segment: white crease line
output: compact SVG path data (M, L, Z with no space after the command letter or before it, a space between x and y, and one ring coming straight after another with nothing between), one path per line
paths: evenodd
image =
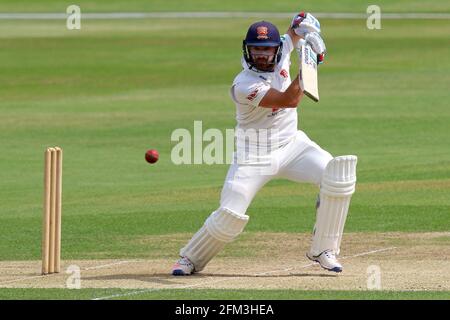
M9 283L19 282L21 281L28 280L32 279L45 277L47 275L41 275L37 276L31 276L23 278L16 279L10 280L8 280L0 282L0 286L1 285Z
M139 290L131 292L124 294L119 294L103 297L95 298L91 300L105 300L120 297L130 296L133 295L155 291L170 289L172 290L175 289L182 289L191 288L203 285L209 284L213 284L229 280L230 279L218 279L220 280L209 281L205 281L198 283L190 285L177 286L170 288L152 288Z
M177 286L170 288L152 288L139 290L123 294L118 294L91 299L94 300L106 300L115 298L124 297L145 293L157 291L171 289L169 290L178 289L186 289L208 284L209 285L229 280L230 279L218 279L220 280L201 282L193 285ZM274 270L266 272L253 274L253 276L259 276L272 273L283 272L291 271L291 270L307 268L313 266L317 264L316 262L298 267L294 267L278 270ZM389 247L387 248L379 249L361 253L349 256L342 257L341 260L353 258L380 252L392 250L396 249L398 247Z
M128 261L122 261L108 264L97 266L84 268L83 270L87 271L90 270L94 270L98 269L107 268L113 266L129 263L139 262L139 260L130 260Z
M314 263L309 263L309 264L298 267L292 267L284 269L278 270L276 270L265 272L254 274L254 276L260 276L268 274L282 272L286 272L290 271L294 269L301 269L316 265L315 261Z
M279 12L245 12L238 11L234 12L127 12L105 13L81 13L82 20L99 19L144 19L161 18L168 19L191 18L282 18L292 18L295 13ZM0 13L0 20L66 20L68 15L64 13ZM446 20L450 19L450 13L381 13L381 19L441 19ZM367 19L369 15L365 13L325 12L312 12L313 15L320 19Z
M375 253L386 251L397 249L397 247L387 247L389 248L385 248L371 251L354 255L350 256L344 257L341 259L346 259L351 258L358 257Z
M113 263L102 265L92 267L88 267L81 270L85 271L94 270L99 269L106 268L117 265L128 263L139 262L139 260L130 260L128 261L121 261ZM4 284L12 283L17 282L46 277L48 276L62 274L60 273L56 273L52 274L34 276L31 276L17 279L9 280L4 281L0 282L0 286Z

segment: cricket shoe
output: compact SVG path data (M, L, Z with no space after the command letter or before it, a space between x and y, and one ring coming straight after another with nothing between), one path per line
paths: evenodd
M343 268L341 264L338 261L334 253L330 250L326 250L319 254L320 255L315 256L310 253L306 253L306 257L312 261L318 262L322 268L323 268L329 271L338 272L336 273L342 272Z
M174 265L172 268L172 275L177 276L189 275L195 272L195 270L194 266L190 260L186 257L181 257Z

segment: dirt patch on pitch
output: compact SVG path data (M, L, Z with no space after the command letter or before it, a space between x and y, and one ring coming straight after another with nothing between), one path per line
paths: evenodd
M228 245L226 249L211 262L203 272L189 277L173 277L168 273L176 257L176 252L168 259L166 250L189 239L190 235L154 236L139 239L143 244L158 240L161 244L162 258L155 258L153 253L149 259L127 260L92 260L62 261L62 268L66 271L70 266L80 267L81 288L122 288L155 290L162 289L202 289L206 288L239 289L291 289L314 290L367 290L368 286L376 286L378 282L383 290L450 290L450 233L354 233L345 235L342 246L341 261L345 270L340 274L331 273L310 262L304 255L309 246L310 234L264 233L244 233L238 240ZM0 287L17 288L64 288L74 284L73 277L74 273L64 273L44 276L40 276L40 261L2 261L0 265ZM173 240L160 242L161 237Z

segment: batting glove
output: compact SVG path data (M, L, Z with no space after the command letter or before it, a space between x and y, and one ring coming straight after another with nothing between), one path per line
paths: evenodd
M294 17L291 23L291 27L297 35L298 35L304 38L307 33L314 32L320 33L321 32L320 23L314 16L309 13L301 12L295 16Z
M312 33L307 33L305 37L305 42L311 45L312 50L317 54L317 60L319 64L323 63L326 52L326 47L323 39L319 33L315 32L310 32Z

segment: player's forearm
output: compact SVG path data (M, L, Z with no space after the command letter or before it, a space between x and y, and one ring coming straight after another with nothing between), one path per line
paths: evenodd
M298 74L293 80L288 88L284 93L289 101L289 102L286 107L291 108L295 108L300 102L303 95L303 92L300 86L299 78Z
M259 106L265 108L295 108L299 103L303 95L303 92L300 86L299 81L299 76L297 76L291 83L287 89L283 92L277 90L272 88L268 91L261 101L260 100Z

